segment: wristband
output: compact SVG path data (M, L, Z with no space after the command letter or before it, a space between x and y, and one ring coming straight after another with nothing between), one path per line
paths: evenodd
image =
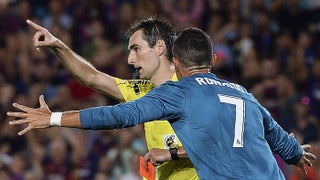
M178 160L179 158L177 152L178 151L178 147L174 147L176 148L169 148L169 150L172 160Z
M51 114L50 121L50 126L61 126L61 122L62 112L54 112Z

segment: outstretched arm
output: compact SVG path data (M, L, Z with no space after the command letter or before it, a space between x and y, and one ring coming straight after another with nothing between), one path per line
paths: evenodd
M25 129L19 132L20 135L24 134L32 129L41 128L46 128L52 126L58 126L88 129L119 129L133 126L157 119L177 119L177 118L181 112L183 106L182 102L184 98L184 94L181 92L182 90L173 86L165 85L154 89L145 96L135 101L120 104L113 106L102 106L79 110L67 111L60 113L52 113L47 104L45 102L42 94L39 98L40 108L31 108L15 103L12 105L16 108L20 110L20 112L7 112L7 115L20 119L10 122L11 125L18 124L26 124L27 126ZM163 94L163 92L168 92L170 88L170 94ZM176 104L173 107L172 104Z
M30 20L25 21L32 27L36 30L36 33L34 34L33 41L34 46L39 50L43 47L47 47L51 49L56 55L60 61L73 75L78 81L87 86L98 91L111 96L120 101L124 100L122 96L118 87L113 77L100 71L99 71L86 60L72 50L65 44L61 40L57 38L53 35L45 28L37 24Z

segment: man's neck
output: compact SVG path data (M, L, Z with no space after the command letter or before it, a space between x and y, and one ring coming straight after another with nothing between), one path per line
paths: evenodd
M210 69L210 67L200 67L198 68L192 68L188 69L187 74L187 76L190 76L196 74L204 73L208 73Z
M169 80L171 80L175 72L173 65L171 68L171 66L169 67L164 67L163 69L159 69L155 75L154 73L154 75L150 80L152 84L156 87L164 83Z
M194 67L196 68L190 67L192 68L179 68L179 72L177 72L178 77L179 79L182 78L196 74L207 73L210 71L210 67Z

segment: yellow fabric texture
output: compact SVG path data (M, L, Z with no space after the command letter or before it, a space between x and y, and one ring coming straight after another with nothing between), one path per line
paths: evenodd
M172 145L178 144L179 146L183 146L182 145L171 126L169 122L165 121L154 121L150 122L144 123L144 127L147 146L149 151L154 148L168 149ZM193 166L193 165L189 159L178 159L180 160L167 162L163 164L157 168L157 175L156 179L161 180L185 180L199 179ZM126 102L134 100L140 98L146 94L154 87L149 80L126 80L115 78L115 80ZM174 81L178 81L175 74L172 79Z

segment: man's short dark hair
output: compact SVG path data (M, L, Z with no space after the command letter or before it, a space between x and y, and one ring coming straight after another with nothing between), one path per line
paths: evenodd
M132 34L139 30L143 30L143 36L144 40L146 40L149 46L150 47L154 47L156 44L158 40L162 40L165 42L167 51L167 58L171 63L173 57L172 52L172 48L173 42L176 36L175 30L174 29L172 25L170 24L168 19L162 16L152 16L139 20L135 21L131 26L126 33L126 34L129 39L132 35Z
M178 36L175 41L173 45L173 54L175 58L179 59L180 62L186 67L211 67L212 65L212 60L213 50L212 41L208 34L205 33L205 32L198 28L193 27L191 28L187 28L182 31Z

